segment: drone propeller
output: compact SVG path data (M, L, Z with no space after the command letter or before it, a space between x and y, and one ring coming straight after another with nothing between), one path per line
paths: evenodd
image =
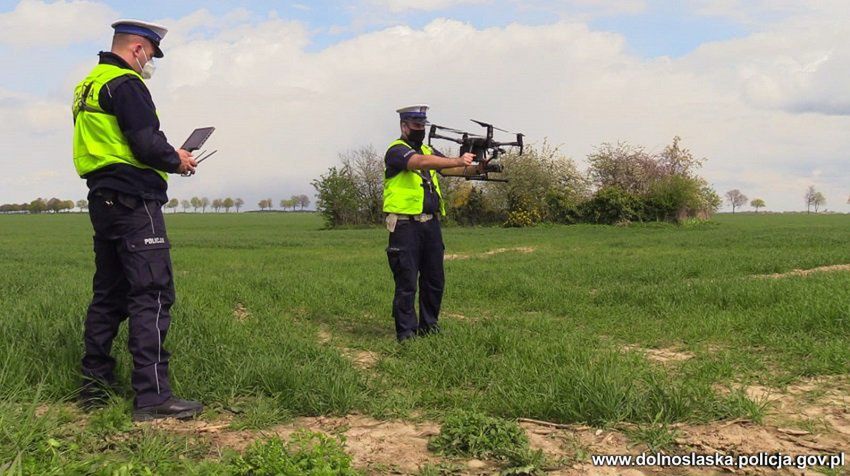
M444 131L460 135L465 135L468 137L473 137L484 138L484 136L479 134L471 133L451 128L440 126L434 126L434 132L440 131Z
M486 123L477 120L471 119L471 121L483 127L488 128L492 127L495 130L511 134L513 134L512 132L496 127L491 124Z
M437 130L443 130L459 134L463 134L464 132L457 129L442 126L434 125L433 124L433 128Z

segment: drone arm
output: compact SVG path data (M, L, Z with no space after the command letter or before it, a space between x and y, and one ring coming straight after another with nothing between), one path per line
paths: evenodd
M440 139L449 141L454 142L458 144L463 144L463 139L459 138L451 137L442 135L432 132L429 137L429 142L431 138L432 139Z

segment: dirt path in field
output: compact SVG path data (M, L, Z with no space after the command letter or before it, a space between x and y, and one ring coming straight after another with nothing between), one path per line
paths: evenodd
M805 380L783 389L774 389L755 385L744 388L749 397L757 402L768 402L767 416L762 424L745 421L717 422L701 425L674 424L669 426L675 441L668 454L755 454L766 452L792 455L837 454L850 448L850 376ZM428 440L439 432L439 423L430 421L377 420L367 416L354 414L342 417L303 417L286 424L262 430L231 430L229 426L234 417L230 414L215 421L180 421L170 420L144 424L166 431L199 436L210 443L216 455L225 447L241 451L253 442L274 435L288 439L298 428L346 437L345 445L356 467L368 474L418 474L426 465L451 470L450 474L477 475L496 474L502 469L497 462L472 459L444 458L428 450ZM581 425L557 425L528 420L520 422L530 440L532 448L542 450L548 461L547 473L555 475L632 475L678 474L699 475L722 474L802 474L796 469L778 471L767 468L659 468L594 467L590 461L590 455L637 455L643 452L654 453L644 444L629 437L638 427L624 423L608 430ZM357 368L370 372L379 358L375 353L341 346L327 329L321 328L316 336L320 343L336 346ZM641 353L650 361L663 365L674 365L695 357L692 353L673 348L649 349L627 344L622 351ZM807 470L804 474L821 474Z
M769 402L769 409L763 425L747 421L716 422L700 425L671 424L675 445L668 454L755 454L766 452L792 455L837 454L850 448L850 376L805 380L781 390L752 385L745 390L753 400ZM274 435L286 438L302 428L346 437L345 445L356 467L368 474L418 474L426 464L451 469L451 474L477 475L498 473L501 468L496 462L471 459L447 459L428 451L428 440L439 432L439 423L429 421L377 420L367 416L354 414L342 417L306 417L264 430L234 431L228 428L233 416L226 416L215 421L182 421L170 420L140 424L166 431L198 436L211 443L213 456L226 447L240 451L256 440ZM629 438L637 426L624 424L612 429L600 429L582 425L559 425L530 420L520 420L533 448L543 450L548 462L547 473L555 475L632 475L678 474L699 475L722 474L802 474L798 469L773 470L766 468L708 468L704 469L595 467L590 463L590 455L637 455L644 451L653 454L646 445ZM821 474L807 469L804 474Z
M810 269L795 269L789 272L781 273L758 275L752 276L757 279L777 279L794 276L807 276L811 274L829 272L850 271L850 264L843 264L839 265L824 266Z
M446 254L443 259L449 261L454 260L462 260L474 258L486 258L494 255L506 253L513 253L528 254L534 252L536 248L528 247L516 247L512 248L500 248L480 253L475 253L471 254L467 253Z
M333 435L343 435L346 440L345 446L355 466L368 474L418 474L425 465L440 465L453 470L452 474L478 475L499 473L500 467L496 462L471 459L442 459L427 449L429 439L439 433L439 425L433 422L381 421L360 414L342 417L321 417L299 418L288 424L257 431L229 431L227 419L214 422L166 420L152 423L139 424L165 431L201 437L212 445L212 456L227 448L242 451L256 440L276 436L286 439L301 428ZM555 427L536 423L522 422L532 448L542 450L549 461L547 475L628 475L675 474L706 475L724 473L751 474L801 474L791 470L776 471L765 468L713 468L707 469L595 467L589 461L590 455L636 455L650 450L643 444L633 442L623 431L598 429L581 425L559 425ZM749 453L754 454L765 451L794 455L845 452L850 442L846 435L806 434L802 431L738 421L697 425L674 425L677 448L669 454L687 454L691 451L705 455Z

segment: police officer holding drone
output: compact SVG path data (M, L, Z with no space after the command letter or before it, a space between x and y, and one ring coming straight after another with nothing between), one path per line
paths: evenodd
M401 137L390 144L385 156L384 198L383 205L389 232L388 261L394 277L395 289L392 309L397 339L401 342L416 336L439 332L438 319L444 287L444 246L442 238L439 217L446 215L437 170L471 165L476 156L470 153L450 159L424 143L428 105L416 105L399 109ZM419 288L419 317L413 307L418 282Z
M161 207L168 199L166 194L168 173L194 174L196 161L188 151L171 147L161 129L152 98L144 82L154 71L153 58L163 58L160 42L168 31L164 26L133 20L120 20L112 24L114 35L110 52L101 52L99 63L75 89L73 106L74 128L73 153L76 170L89 186L90 217L94 230L95 273L93 281L93 298L87 312L84 329L85 354L82 360L83 384L79 397L84 407L99 406L116 387L111 349L121 322L129 317L129 348L133 358L132 385L135 395L133 416L136 421L167 417L186 418L201 413L201 403L174 398L169 383L169 353L162 347L170 322L170 309L175 299L169 244Z

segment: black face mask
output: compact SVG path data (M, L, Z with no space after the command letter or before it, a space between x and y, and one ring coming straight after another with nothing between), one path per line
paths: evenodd
M420 130L415 130L411 129L408 134L407 139L412 144L422 144L425 138L426 131L424 129Z

